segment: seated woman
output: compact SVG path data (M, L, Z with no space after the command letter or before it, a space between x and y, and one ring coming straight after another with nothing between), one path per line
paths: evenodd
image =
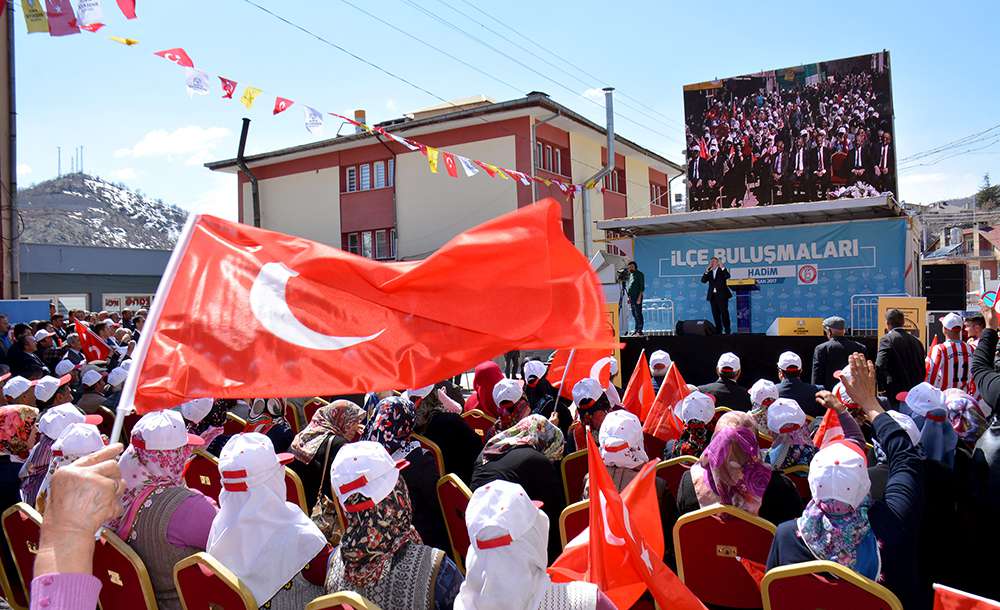
M327 539L299 506L287 502L284 475L284 464L295 458L289 454L276 455L271 441L267 436L257 433L244 433L231 438L224 447L219 457L219 470L224 484L219 497L220 509L211 526L206 550L234 573L250 589L258 606L278 610L298 610L323 593Z
M7 405L0 408L0 512L21 501L19 472L35 444L38 437L37 425L38 411L35 407L24 405Z
M228 413L232 412L239 401L231 399L197 399L201 400L211 400L210 407L207 414L200 415L205 403L199 403L192 401L181 406L181 412L184 416L189 433L199 436L205 441L204 450L217 458L222 448L229 439L231 435L224 434L224 430L228 417ZM195 421L187 416L196 418L201 415L200 419ZM184 412L184 406L188 406L186 416Z
M44 514L46 501L52 476L61 467L87 455L97 452L105 447L104 441L98 428L92 424L82 423L73 423L66 427L52 446L52 458L49 468L42 483L36 502L38 512Z
M711 438L711 431L708 427L715 415L715 402L712 397L699 391L693 391L674 407L674 414L684 423L684 430L678 439L668 441L665 446L663 454L664 460L686 455L691 456L700 456L708 444Z
M749 392L752 408L749 413L753 420L758 434L770 436L770 432L767 425L767 407L780 397L776 383L766 379L759 379L750 387Z
M209 531L217 511L216 504L199 492L188 489L183 482L183 469L194 448L205 445L201 437L188 433L182 416L172 409L145 414L134 426L131 433L131 443L118 461L126 487L122 499L123 513L108 525L137 552L148 570L160 610L179 610L181 606L173 581L173 567L181 559L206 549Z
M330 558L325 584L327 594L347 589L357 592L381 607L403 610L434 610L451 608L461 585L462 575L443 551L424 545L412 522L413 516L407 487L400 475L399 468L407 468L406 461L395 461L381 444L360 440L344 446L334 460L331 473L332 484L345 511L347 527L341 543Z
M498 419L485 435L487 441L497 434L514 426L517 422L531 414L532 410L530 405L525 397L520 383L511 379L501 379L494 387L492 392L494 404L497 404Z
M883 500L872 501L868 495L870 485L864 451L850 439L833 443L816 454L810 467L809 480L812 498L801 517L779 524L767 564L767 568L821 559L835 561L885 585L899 598L905 608L929 608L929 597L925 597L919 585L916 530L919 526L922 493L920 455L907 434L892 417L884 412L877 399L874 366L858 353L850 357L853 379L845 383L846 389L863 410L867 419L873 424L877 438L888 460L890 473Z
M328 475L329 467L341 447L347 443L354 442L360 438L363 428L365 412L362 408L348 400L338 400L317 409L309 423L295 437L291 444L290 450L295 459L287 465L298 475L302 481L306 496L307 506L311 511L321 494L331 500L334 498Z
M576 610L612 610L615 606L594 584L582 582L554 584L547 574L546 542L550 525L547 515L533 503L527 493L517 484L504 481L495 481L477 489L470 500L466 513L466 521L470 544L466 560L466 579L462 584L454 606L456 610L504 610L518 608L541 610L571 609Z
M408 395L415 405L415 431L438 445L442 453L446 472L457 474L467 485L470 481L475 460L482 448L483 441L478 434L469 427L461 417L462 405L453 398L444 387L429 387L409 391Z
M52 457L52 446L61 433L72 423L86 423L94 425L101 424L102 418L98 415L84 415L81 411L71 404L64 404L47 409L39 418L37 424L39 433L38 440L20 471L23 480L21 486L21 495L24 502L34 506L43 481L48 471Z
M762 462L753 419L746 413L732 411L721 415L711 441L696 464L682 476L677 495L678 512L682 515L718 503L736 507L775 523L798 517L802 509L802 502L793 483L782 472L772 472L770 467Z
M277 398L258 398L251 401L245 432L254 432L263 434L270 438L276 450L280 453L288 451L294 437L294 433L290 425L285 418L285 400Z
M572 414L566 401L560 400L558 391L547 379L548 366L536 358L529 358L523 363L524 393L532 409L532 413L539 414L549 419L554 411L558 413L558 420L556 424L566 438L568 434L569 427L572 422Z
M567 441L566 453L586 448L587 444L585 433L588 428L596 444L599 442L599 431L604 419L611 410L611 404L604 390L597 379L589 378L583 378L574 385L572 393L577 419L569 426L570 435Z
M787 398L778 398L767 409L768 428L773 438L772 445L765 455L765 462L770 464L774 470L781 470L795 466L808 465L817 451L806 427L806 416L797 401Z
M492 397L493 388L504 376L499 366L494 361L486 361L476 366L473 379L473 392L466 401L463 409L467 412L474 409L478 409L487 415L494 418L498 417L497 409Z
M503 480L519 484L532 499L544 503L543 509L551 522L557 522L565 503L562 482L558 464L563 455L564 443L562 432L547 419L537 414L532 414L518 422L514 427L500 433L489 441L478 459L473 474L471 487L473 491L495 480ZM553 560L563 551L557 528L552 528L549 533L549 561Z

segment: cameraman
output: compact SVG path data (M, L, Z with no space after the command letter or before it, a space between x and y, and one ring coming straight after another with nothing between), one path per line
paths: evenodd
M642 310L642 305L645 287L644 274L638 270L637 265L634 261L630 261L624 271L626 275L625 282L625 289L628 299L635 327L634 334L639 336L643 335L643 326L644 322Z

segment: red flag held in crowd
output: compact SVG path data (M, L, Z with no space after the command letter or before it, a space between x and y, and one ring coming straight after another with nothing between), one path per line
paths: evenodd
M643 432L664 441L678 439L683 431L683 424L674 412L674 406L690 393L686 383L680 374L676 363L672 363L648 412L643 419Z
M124 15L127 19L134 19L137 17L136 12L136 0L117 0L117 4Z
M995 610L1000 609L1000 604L992 600L979 596L963 592L953 588L938 584L934 584L934 605L933 610Z
M605 389L610 381L610 374L609 359L612 348L600 349L579 348L575 349L561 349L554 352L548 371L547 378L553 386L559 388L561 397L572 400L572 389L577 382L585 378L592 377L598 380Z
M194 68L193 62L183 48L174 48L155 52L154 54L182 67Z
M193 398L275 397L325 395L428 385L511 349L612 345L600 283L586 259L563 235L558 202L548 198L461 233L424 261L381 263L318 243L209 216L192 216L174 250L133 358L135 364L123 392L122 405L134 404L140 413L167 408ZM531 303L530 307L510 307L515 302Z
M79 321L74 320L75 331L79 337L81 344L81 350L88 362L100 360L108 360L111 356L111 348L95 333Z
M846 438L840 422L838 413L832 409L827 410L814 436L813 441L816 447L821 449L831 443Z
M622 399L623 407L641 419L644 413L648 413L655 398L651 375L644 349L640 355L629 381Z

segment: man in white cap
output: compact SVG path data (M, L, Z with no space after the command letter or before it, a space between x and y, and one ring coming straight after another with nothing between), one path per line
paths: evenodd
M20 376L15 376L8 379L3 387L3 392L5 400L7 404L18 404L30 406L35 406L36 402L34 392L30 390L34 387L35 382Z
M80 377L80 372L82 368L83 364L77 365L68 359L64 358L57 363L54 370L56 377L61 377L68 374L71 377L70 382L70 386L74 393L79 389Z
M741 373L741 361L733 352L728 352L721 355L717 364L718 379L714 382L700 386L698 390L715 398L716 406L727 407L733 410L747 412L751 409L751 403L748 391L736 383Z
M36 354L49 370L53 371L55 366L62 357L61 352L54 344L56 333L43 328L33 333L37 348Z
M108 373L107 380L107 397L103 405L113 410L117 409L124 383L128 375L128 370L120 366L114 368Z
M816 393L824 389L802 381L801 376L803 366L801 358L794 352L786 351L779 356L777 365L780 382L777 386L780 398L788 398L796 401L807 416L820 417L825 414L825 409L816 402Z
M935 346L929 354L930 366L926 380L939 389L944 390L952 388L957 388L969 393L971 388L972 378L972 356L973 350L969 344L962 341L962 330L964 322L962 315L954 312L946 314L941 320L942 330L945 337L945 341Z
M656 350L650 355L649 362L650 370L654 392L658 392L664 378L672 364L672 360L670 356L666 351L660 350Z
M83 372L81 376L81 394L76 403L78 407L85 413L96 413L98 407L103 406L107 398L105 394L106 388L106 383L104 377L101 372L96 369L91 368Z
M40 410L44 410L55 405L59 405L72 402L72 392L69 384L71 380L71 376L67 374L60 377L45 376L35 382L34 391L36 401L36 405Z

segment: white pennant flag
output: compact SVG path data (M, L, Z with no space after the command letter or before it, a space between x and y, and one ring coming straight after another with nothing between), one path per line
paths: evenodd
M400 137L388 132L383 132L385 135L394 141L408 148L409 150L414 151L419 150L419 146L414 145L410 143L407 139Z
M322 133L324 128L324 121L322 113L308 106L303 106L305 121L305 127L310 134L317 135Z
M505 169L504 171L518 179L521 183L526 186L530 186L531 184L530 178L525 174L521 172L514 170L509 170Z
M82 29L93 32L103 27L103 15L100 0L79 0L76 13L78 26Z
M189 96L198 95L208 95L211 85L209 75L203 71L192 68L186 68L186 85Z
M474 164L472 160L458 155L456 155L468 178L475 175L479 172L479 168Z

